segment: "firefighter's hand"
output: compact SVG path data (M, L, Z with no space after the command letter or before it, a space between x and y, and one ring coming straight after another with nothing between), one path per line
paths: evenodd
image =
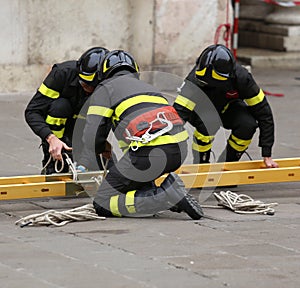
M263 159L265 164L267 168L277 168L280 166L270 157L264 157Z
M62 154L62 150L64 149L68 151L70 151L73 149L70 147L65 143L59 139L53 134L50 134L46 139L46 140L49 144L49 152L52 158L55 160L63 161Z
M106 140L105 146L105 150L102 154L103 157L107 159L110 159L112 156L112 148L111 144L107 141Z

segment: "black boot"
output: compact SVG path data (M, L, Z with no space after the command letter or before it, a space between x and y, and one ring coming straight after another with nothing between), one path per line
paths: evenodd
M181 196L182 197L179 202L178 202L173 206L170 209L170 211L179 213L183 211L189 215L192 219L197 220L198 220L205 215L204 214L202 208L197 200L193 198L193 196L187 193L183 182L180 177L176 174L174 173L170 173L161 186L165 191L169 191Z
M203 215L202 209L200 205L191 195L187 194L184 184L178 175L172 172L166 178L161 185L161 186L155 189L150 189L146 191L144 189L136 192L135 197L135 209L138 214L154 214L158 212L170 209L172 211L180 212L183 211L189 215L192 219L196 220L200 219Z

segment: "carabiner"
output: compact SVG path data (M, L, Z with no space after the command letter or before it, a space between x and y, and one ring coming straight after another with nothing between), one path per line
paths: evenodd
M135 152L136 151L138 150L139 146L138 147L138 142L136 141L132 141L130 144L130 146L131 150Z

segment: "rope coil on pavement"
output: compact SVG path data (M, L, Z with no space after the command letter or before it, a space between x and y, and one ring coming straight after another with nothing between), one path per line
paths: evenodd
M22 218L14 223L22 228L26 226L51 225L58 226L63 226L71 222L80 221L95 220L97 219L105 221L106 217L102 217L97 215L93 206L93 204L88 204L72 209L64 211L49 210L42 213L34 214L26 216Z
M14 223L22 228L26 226L53 225L58 227L63 226L71 222L80 221L94 220L96 219L105 220L107 217L98 216L94 208L93 204L87 204L82 206L68 210L62 211L50 210L40 213L36 214L32 214L24 217ZM107 168L108 164L108 158L105 162L101 154L100 153L100 158L104 171L103 176L93 177L91 178L99 187L108 172ZM71 158L65 153L62 154L66 157L66 161L68 165L73 177L73 181L79 183L78 178L78 172L76 168L76 164L72 162ZM57 173L61 172L64 167L64 161L62 161L62 165L60 169L57 168L58 161L56 159L55 164L55 169ZM49 164L51 160L51 156L43 168L44 170Z
M265 203L259 200L255 200L249 196L244 194L237 194L233 192L229 191L222 191L218 193L213 193L218 202L218 205L228 208L234 212L240 214L255 214L274 215L276 210L273 208L279 204L275 202L273 203Z

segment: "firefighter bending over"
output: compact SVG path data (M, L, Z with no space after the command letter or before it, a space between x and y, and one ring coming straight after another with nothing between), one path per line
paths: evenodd
M64 161L62 155L62 151L67 152L72 159L72 141L73 131L76 119L83 119L83 115L78 115L82 107L94 90L99 81L96 73L99 64L108 50L102 47L93 47L82 54L78 61L74 60L52 65L52 69L43 82L27 106L25 113L25 118L28 124L35 134L41 138L44 157L42 163L44 168L41 174L51 174L57 172L55 168L55 160ZM60 172L68 172L68 165L64 162L63 168ZM96 170L100 167L88 167Z
M230 162L239 160L248 147L258 127L260 131L259 138L259 144L265 165L269 168L278 167L278 164L272 160L271 154L274 141L274 123L271 109L263 92L256 83L250 73L243 67L236 62L233 55L229 49L223 45L218 44L207 47L198 58L194 67L185 79L181 87L173 106L184 121L187 121L196 128L194 132L193 147L193 151L194 163L209 163L212 144L216 133L221 126L231 131L226 147L220 156L217 162Z

